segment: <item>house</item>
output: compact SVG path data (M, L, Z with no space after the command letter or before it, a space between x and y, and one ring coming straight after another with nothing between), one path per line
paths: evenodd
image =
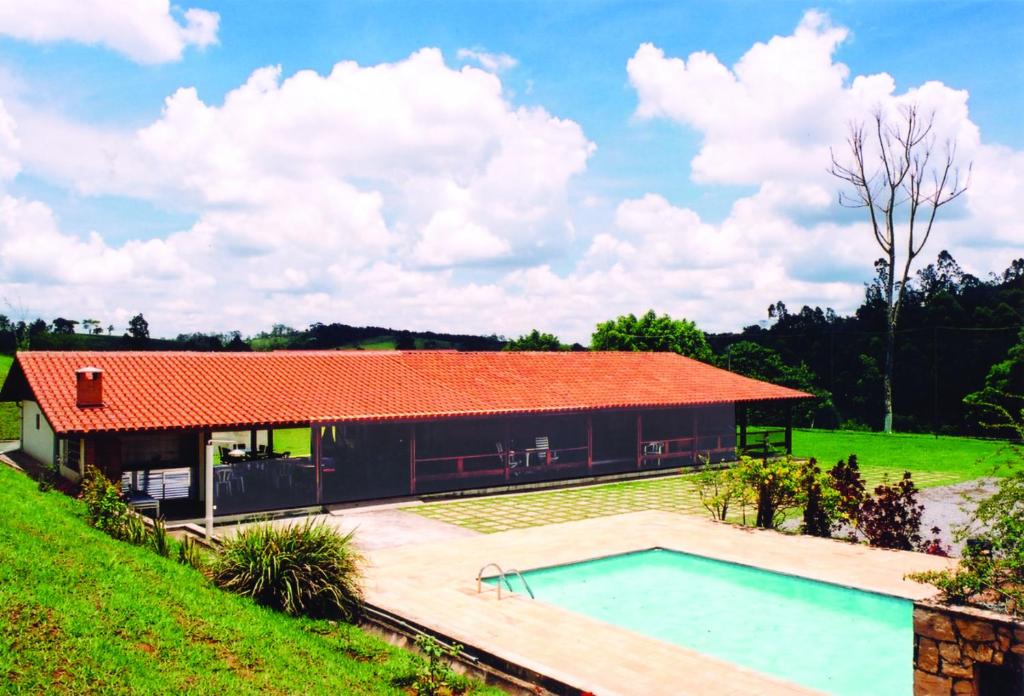
M746 443L746 405L773 401L785 406L810 395L748 378L670 353L567 352L545 353L426 351L290 351L257 353L135 352L39 352L19 352L0 394L0 400L20 403L23 452L43 463L58 466L63 476L76 480L91 463L132 492L161 501L167 516L197 517L209 497L218 516L473 489L521 487L539 482L647 472L732 459Z

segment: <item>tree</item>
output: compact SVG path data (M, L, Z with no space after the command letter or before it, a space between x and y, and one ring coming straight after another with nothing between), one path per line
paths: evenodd
M591 347L596 350L671 352L704 361L711 361L712 352L705 335L693 322L685 319L674 319L666 314L658 317L652 309L638 319L632 314L620 316L616 319L598 324L591 340Z
M530 333L511 340L505 345L504 350L509 351L543 351L548 352L565 350L560 341L555 335L548 333L543 333L534 328Z
M149 325L141 312L130 319L128 326L128 335L134 339L141 341L149 338Z
M883 391L885 432L892 432L893 408L893 380L895 360L895 334L912 264L928 242L938 210L960 196L967 188L967 182L961 184L955 141L947 141L942 156L935 158L936 138L933 132L934 114L922 119L915 104L902 107L898 117L891 118L880 109L875 112L870 134L863 123L851 123L847 140L849 159L843 161L832 151L830 173L848 184L853 193L839 192L839 203L846 207L867 209L875 241L884 254L885 274L884 297L886 312L886 337L884 349ZM897 218L902 208L907 214L901 222Z
M1006 431L1006 424L1024 420L1024 328L1019 333L1019 341L1010 348L1005 359L992 365L985 379L984 388L964 396L964 402L977 413L984 427L996 429L1000 433L1012 436L1012 431ZM990 420L993 414L998 419L994 422Z
M748 377L800 390L814 395L814 402L802 402L796 406L794 415L799 423L815 427L817 414L824 416L828 425L834 424L837 419L831 393L827 390L820 388L816 385L816 377L811 369L802 362L794 366L785 363L778 351L751 341L740 341L728 346L725 353L717 357L716 362L718 366ZM763 411L755 410L755 418L764 417Z
M109 324L107 328L107 334L111 336L115 328L113 324Z
M75 333L75 327L80 322L59 317L52 321L52 333L56 335L70 335Z

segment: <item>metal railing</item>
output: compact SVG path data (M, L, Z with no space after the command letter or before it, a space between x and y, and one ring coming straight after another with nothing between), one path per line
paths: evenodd
M489 568L493 568L497 570L498 574L498 581L495 586L498 600L501 600L501 587L503 582L507 587L509 592L514 592L507 575L514 574L518 576L531 599L535 599L534 593L522 573L517 568L509 569L506 573L497 563L491 562L484 565L479 571L476 579L477 583L477 590L478 594L483 593L483 574Z
M779 451L785 451L787 447L786 429L771 429L752 431L747 431L745 445L740 445L741 454L767 456Z

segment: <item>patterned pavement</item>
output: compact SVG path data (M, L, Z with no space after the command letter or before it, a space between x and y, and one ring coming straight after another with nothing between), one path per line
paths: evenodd
M658 478L520 494L509 494L409 506L401 509L432 519L484 533L491 533L634 512L653 510L705 516L710 514L702 507L691 473L685 473ZM914 481L921 489L956 483L956 476L941 472L914 472ZM878 467L863 467L862 472L870 489L887 477L896 482L903 471ZM737 508L728 515L731 521L742 522L742 512ZM747 522L752 523L755 510L747 509Z

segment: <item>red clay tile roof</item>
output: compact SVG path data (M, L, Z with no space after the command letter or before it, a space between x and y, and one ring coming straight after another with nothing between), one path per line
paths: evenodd
M420 351L291 351L252 353L136 352L38 352L20 352L8 380L24 378L49 422L57 433L307 424L311 422L405 420L482 415L578 411L632 407L655 407L804 398L808 394L743 377L672 353L565 352L555 353ZM103 407L76 407L75 370L87 366L103 369ZM13 392L6 383L2 392L9 399Z

